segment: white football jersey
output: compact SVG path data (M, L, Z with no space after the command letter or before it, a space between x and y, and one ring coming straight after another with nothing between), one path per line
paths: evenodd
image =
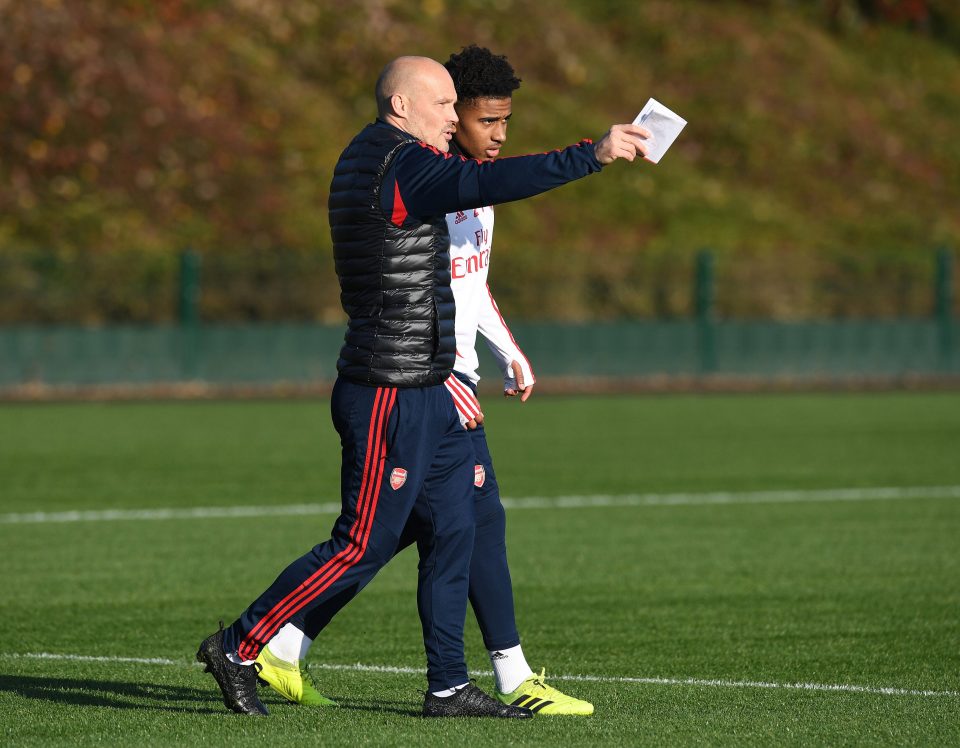
M511 361L517 361L521 367L525 385L534 385L535 379L529 362L517 344L499 311L487 283L493 236L494 212L491 206L448 214L446 218L450 235L451 283L456 305L455 325L457 346L457 354L454 369L475 384L480 380L478 372L479 360L476 348L477 332L482 335L496 360L504 378L504 389L517 387L510 370Z

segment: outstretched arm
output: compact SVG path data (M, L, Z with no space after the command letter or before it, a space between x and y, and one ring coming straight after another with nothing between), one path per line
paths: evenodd
M599 171L604 166L621 157L631 161L647 153L650 134L645 128L633 125L616 125L595 145L587 140L566 148L545 153L483 161L442 152L424 143L416 143L403 147L397 155L391 170L393 179L385 179L381 196L389 215L399 215L396 209L398 196L404 213L419 217L433 216L528 198Z

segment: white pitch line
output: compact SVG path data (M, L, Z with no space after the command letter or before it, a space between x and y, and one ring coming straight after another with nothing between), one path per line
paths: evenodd
M711 679L642 677L550 674L550 680L609 683L629 683L649 685L680 685L737 688L754 688L863 693L885 695L935 696L960 697L960 692L950 691L918 690L883 687L875 687L839 684L795 683L781 683L757 681L735 681ZM408 674L423 674L424 670L408 667L355 665L336 665L320 663L310 663L309 668L326 670ZM470 676L493 676L492 671L469 671Z
M30 524L121 521L140 521L225 518L252 518L270 516L293 516L327 514L337 514L340 510L340 504L326 503L324 504L308 504L265 506L239 506L113 510L98 510L55 512L38 512L0 515L0 524Z
M140 664L175 665L182 665L184 662L165 658L140 658L132 657L100 656L48 653L11 653L0 655L0 657L20 659L61 660L77 662L133 663Z
M539 497L503 498L502 503L508 509L572 509L600 507L767 504L818 502L852 502L921 499L960 499L960 485L942 486L889 487L751 491L743 492L610 494ZM125 510L121 509L0 514L0 524L26 524L197 519L225 519L338 514L340 510L340 503L320 503L265 506L237 506L142 509Z
M563 681L655 685L733 688L749 688L854 693L889 696L907 696L959 698L960 691L945 691L842 684L798 683L783 683L759 681L738 681L718 679L644 677L585 675L551 675L550 680ZM47 653L9 653L0 656L5 658L91 662L122 663L185 666L185 661L159 658L118 657ZM311 663L309 669L348 672L412 675L422 675L426 672L421 668L379 665ZM492 671L476 670L470 672L470 676L492 676Z

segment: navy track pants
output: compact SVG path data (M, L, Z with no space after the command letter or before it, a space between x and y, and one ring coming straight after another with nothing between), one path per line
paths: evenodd
M483 425L475 430L468 431L474 454L474 494L476 531L469 578L469 599L480 628L485 646L490 651L510 648L521 644L517 629L511 580L506 553L506 518ZM421 557L429 555L432 541L429 526L422 523L413 514L405 527L397 548L398 553L417 541ZM333 605L314 610L307 616L295 617L293 621L309 638L315 639L339 608ZM475 387L467 378L457 376L475 392Z
M506 519L483 425L469 432L474 449L476 464L475 510L476 532L470 570L469 599L479 625L486 648L491 651L509 648L520 644L515 617L512 583L507 560L506 543Z
M341 437L342 453L341 486L342 510L333 527L331 537L289 565L225 633L224 649L251 661L287 621L301 622L312 615L325 622L354 597L395 554L402 532L412 516L430 535L419 564L418 601L427 656L429 689L436 691L468 682L463 646L463 630L468 593L468 576L475 531L474 500L474 458L470 438L460 424L450 393L443 385L420 388L367 387L339 377L330 402L334 425Z

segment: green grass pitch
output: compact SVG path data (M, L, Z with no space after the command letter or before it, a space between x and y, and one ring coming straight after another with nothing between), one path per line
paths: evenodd
M724 744L729 745L957 745L960 737L960 395L955 393L555 397L486 402L489 437L503 493L513 499L544 498L508 509L509 551L525 653L560 688L596 703L593 718L538 718L527 721L422 721L423 658L415 602L415 552L397 557L321 636L311 653L310 668L340 709L309 711L264 695L272 717L257 721L226 713L212 679L191 663L197 644L223 618L230 622L288 561L328 535L331 515L18 522L27 513L284 505L336 502L339 454L326 402L0 405L0 536L4 630L0 642L0 741L5 745L630 745ZM489 670L475 622L468 615L467 650L471 669ZM493 676L480 671L477 685L491 690Z

